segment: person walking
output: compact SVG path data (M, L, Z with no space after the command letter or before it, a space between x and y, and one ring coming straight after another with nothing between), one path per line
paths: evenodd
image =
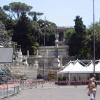
M95 100L96 96L97 85L96 80L96 76L94 75L89 79L88 88L88 96L90 96L90 100Z

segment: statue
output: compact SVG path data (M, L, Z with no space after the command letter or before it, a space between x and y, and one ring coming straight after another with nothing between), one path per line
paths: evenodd
M21 63L23 59L23 54L22 56L21 48L17 53L18 57L17 55L17 62Z

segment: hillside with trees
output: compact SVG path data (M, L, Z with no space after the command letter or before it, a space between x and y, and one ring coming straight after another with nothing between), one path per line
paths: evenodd
M0 7L0 25L4 27L2 34L6 35L6 37L12 39L12 43L13 42L17 44L17 46L21 46L22 52L25 56L27 52L28 49L30 53L30 55L33 55L37 52L35 52L39 46L44 46L44 42L45 44L45 46L54 46L55 44L55 34L57 30L57 25L53 22L49 22L51 21L41 19L41 16L45 15L44 14L44 12L34 11L34 8L31 6L21 2L12 2L12 3L5 5L2 7ZM73 27L67 28L66 27L66 31L64 33L65 42L69 47L69 56L74 56L75 58L82 59L93 59L93 25L91 25L87 28L84 24L84 23L81 17L79 16L73 16L73 18L75 17L74 21L75 25ZM100 57L100 22L96 22L95 25L95 29L96 45L95 43L96 51L96 59L99 59ZM59 20L61 20L60 18Z

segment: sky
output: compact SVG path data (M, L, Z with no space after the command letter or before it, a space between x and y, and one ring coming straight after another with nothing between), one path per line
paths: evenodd
M83 22L87 27L91 25L93 22L93 0L0 0L0 6L7 5L12 2L20 2L25 3L33 7L33 9L31 10L44 13L44 15L40 18L48 20L55 23L57 26L66 27L73 27L74 25L74 20L76 16L80 16L82 18ZM96 22L100 21L100 0L95 0L95 22Z

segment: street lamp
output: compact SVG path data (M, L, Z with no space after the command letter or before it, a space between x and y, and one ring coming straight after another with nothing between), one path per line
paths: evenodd
M94 67L93 72L95 75L95 11L94 0L93 1L93 65L94 66L93 69Z

